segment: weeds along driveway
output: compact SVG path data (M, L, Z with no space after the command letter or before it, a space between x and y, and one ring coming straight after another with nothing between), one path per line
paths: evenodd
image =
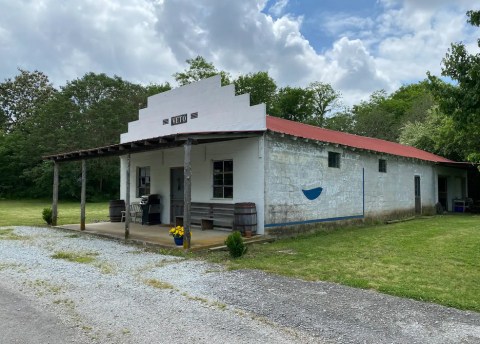
M22 294L38 307L58 317L69 327L75 327L86 343L296 343L480 343L480 314L384 295L374 292L340 286L332 283L308 282L247 270L226 272L221 265L150 253L116 242L45 228L18 227L0 236L0 287Z

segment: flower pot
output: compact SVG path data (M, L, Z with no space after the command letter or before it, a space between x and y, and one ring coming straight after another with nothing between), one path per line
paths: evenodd
M183 246L183 237L174 237L174 241L177 246Z

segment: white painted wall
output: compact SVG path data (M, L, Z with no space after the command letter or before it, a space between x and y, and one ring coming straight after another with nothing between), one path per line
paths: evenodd
M422 207L433 207L437 200L436 196L435 165L424 161L408 159L394 156L363 152L359 153L362 166L365 168L365 212L367 216L373 216L394 211L410 210L414 210L415 206L415 199L414 176L420 176L421 201ZM387 173L378 172L378 159L385 159L387 162Z
M267 139L265 193L266 224L297 222L361 215L363 211L362 174L363 168L365 175L365 216L380 215L394 211L413 210L415 206L414 189L414 176L419 175L421 179L422 206L433 206L436 202L435 165L425 162L391 156L351 150L327 144L323 146L314 142L268 134ZM321 196L314 200L309 200L302 194L302 188L324 187ZM328 151L341 153L341 168L328 168ZM378 162L380 158L387 160L387 173L378 172Z
M260 131L266 129L266 111L265 104L250 106L250 99L249 94L235 96L234 84L221 87L221 79L219 75L149 97L147 108L139 110L139 120L128 123L128 132L121 135L121 143L174 134L185 133L238 131ZM187 123L172 125L171 117L187 113ZM192 119L190 114L197 112L199 118ZM167 125L162 122L166 119L170 120Z
M264 177L263 136L253 138L197 145L192 146L192 202L214 202L223 203L254 202L257 208L258 222L258 234L264 234ZM136 167L150 166L151 178L151 193L160 194L162 198L162 223L170 223L170 169L176 167L183 167L183 147L171 149L147 152L131 155L131 199L135 202L136 190ZM234 193L233 199L213 199L213 170L212 161L217 160L226 160L233 159ZM121 198L125 200L126 190L126 181L125 176L126 158L121 156Z

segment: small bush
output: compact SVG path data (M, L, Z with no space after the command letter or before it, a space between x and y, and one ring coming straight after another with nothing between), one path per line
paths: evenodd
M244 244L243 239L239 231L235 231L229 235L225 241L225 243L229 250L231 257L236 258L240 257L244 254L246 253L247 249L246 245Z
M42 212L42 216L45 222L49 225L53 224L52 223L52 209L50 208L44 208Z

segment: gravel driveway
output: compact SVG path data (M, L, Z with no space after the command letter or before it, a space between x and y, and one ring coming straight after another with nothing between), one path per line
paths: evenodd
M308 282L271 275L256 271L226 271L220 265L145 252L135 247L108 240L46 228L15 227L14 234L23 237L18 240L0 240L0 289L16 297L27 299L31 307L57 319L71 332L69 342L76 343L354 343L480 343L480 313L462 311L323 282ZM82 264L50 257L58 251L75 252L89 252L96 260L90 264Z

